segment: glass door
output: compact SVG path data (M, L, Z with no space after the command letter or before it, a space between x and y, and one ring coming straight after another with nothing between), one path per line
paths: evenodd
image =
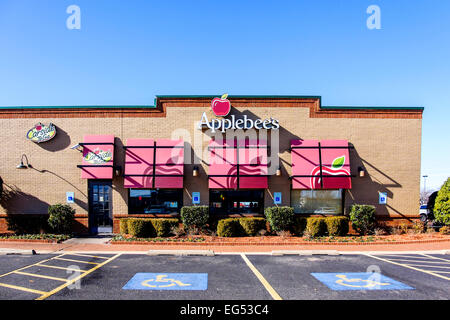
M112 200L112 182L109 180L89 180L88 188L89 198L89 229L91 234L104 233L112 233L112 228L113 224L112 217L112 206L111 208Z

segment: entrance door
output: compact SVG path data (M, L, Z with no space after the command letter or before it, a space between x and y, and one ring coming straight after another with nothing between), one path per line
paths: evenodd
M256 190L258 189L250 190L218 190L210 189L210 212L213 214L262 214L264 209L264 190Z
M89 180L88 186L89 200L89 229L91 234L104 233L112 233L112 184L111 180Z

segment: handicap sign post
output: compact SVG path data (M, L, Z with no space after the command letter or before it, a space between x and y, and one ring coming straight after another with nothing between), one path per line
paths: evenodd
M192 192L192 204L200 204L200 192Z
M208 277L208 273L137 273L128 281L122 289L129 290L207 290Z
M410 290L414 288L392 279L379 273L369 272L361 272L359 273L311 273L311 275L331 289L339 291L348 290Z
M277 205L281 204L282 202L282 193L280 192L274 192L274 204Z
M387 193L384 193L380 192L379 195L379 204L387 204Z

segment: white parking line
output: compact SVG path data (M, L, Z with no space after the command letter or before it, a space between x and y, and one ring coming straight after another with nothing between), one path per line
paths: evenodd
M417 268L406 264L404 264L386 259L375 256L374 255L366 254L366 256L376 259L386 262L396 265L397 265L414 270L428 274L434 276L447 280L450 280L450 277L447 277L442 275L435 272L430 271L422 269Z

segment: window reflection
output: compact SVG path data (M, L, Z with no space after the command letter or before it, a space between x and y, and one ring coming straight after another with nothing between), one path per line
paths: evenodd
M291 203L294 209L294 213L311 214L343 214L342 201L342 196L343 192L341 188L338 190L291 190Z
M165 189L156 190L150 189L130 189L129 194L129 214L164 214L179 213L182 206L182 189L177 189L173 190Z

